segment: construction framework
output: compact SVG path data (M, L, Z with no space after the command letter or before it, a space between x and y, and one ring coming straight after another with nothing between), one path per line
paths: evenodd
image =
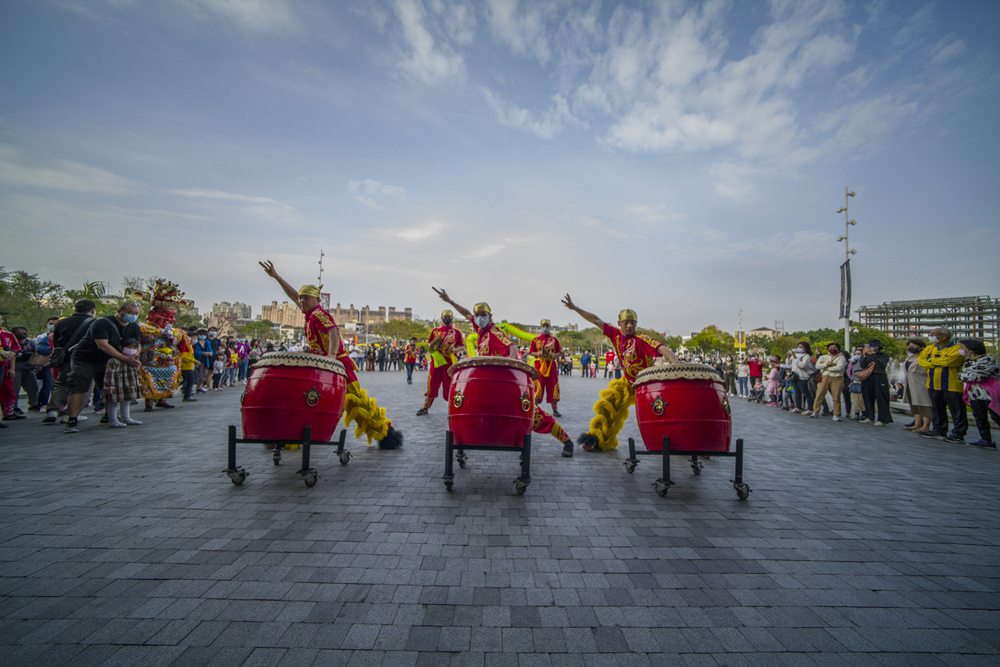
M1000 299L984 296L974 296L887 302L876 306L861 306L857 311L861 325L878 329L896 338L905 338L915 336L926 336L934 327L945 326L951 329L954 339L978 338L997 347L1000 334Z

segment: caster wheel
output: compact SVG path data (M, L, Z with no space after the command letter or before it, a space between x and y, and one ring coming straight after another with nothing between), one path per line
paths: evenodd
M701 462L691 463L693 474L697 475L696 476L701 474L702 470L702 466Z
M303 475L303 479L305 486L310 488L314 486L318 480L318 474L314 472Z
M447 491L451 492L453 489L453 482L449 481L444 482Z
M637 461L625 461L624 464L626 470L629 474L633 473L637 466Z
M281 459L281 457L280 450L276 448L273 453L273 463L275 466L280 465Z
M233 484L239 486L243 484L246 479L248 475L245 471L241 469L242 470L227 472Z
M735 489L740 500L747 500L751 491L748 485L744 484L734 484L734 489Z
M456 459L460 468L464 469L466 466L467 457L464 455L460 455L456 457Z
M341 465L345 465L346 466L349 462L351 458L351 453L348 451L343 451L339 456L339 460Z
M653 485L656 492L660 497L666 497L670 488L667 484L657 481Z
M516 491L519 495L523 495L527 489L528 483L522 481L519 479L515 481L515 485Z

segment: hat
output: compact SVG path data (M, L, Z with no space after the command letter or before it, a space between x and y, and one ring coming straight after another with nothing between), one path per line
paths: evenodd
M542 319L540 322L540 326L544 327L547 326L551 326L551 323L549 319Z
M882 342L877 339L872 338L868 343L869 347L881 349L882 347Z
M473 309L473 314L480 311L484 311L492 315L492 312L487 302L480 302L476 303Z
M620 311L618 315L618 320L623 321L628 320L637 321L637 315L635 311L627 308Z
M963 345L973 353L979 355L985 355L986 351L984 343L980 340L976 339L963 339L958 342Z
M453 311L449 309L446 309L441 312L441 317L442 319L446 317L453 317Z
M320 291L319 287L309 284L301 286L298 292L299 296L307 296L316 298L320 298Z

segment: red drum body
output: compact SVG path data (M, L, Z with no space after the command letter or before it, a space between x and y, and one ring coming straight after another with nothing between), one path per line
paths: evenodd
M301 440L305 426L311 427L311 441L321 442L330 440L343 413L346 395L346 374L340 362L313 354L288 352L267 353L252 367L245 391L241 399L241 414L244 438L252 440L294 441Z
M680 363L648 368L638 374L634 385L636 396L636 414L643 441L648 450L661 451L663 437L670 437L670 451L708 451L729 452L732 432L731 411L723 379L711 366L692 363Z
M531 366L518 360L501 357L476 357L461 360L450 367L449 372L452 376L451 394L449 398L449 428L453 432L455 446L499 446L522 447L524 436L531 432L534 412L534 382L538 372Z

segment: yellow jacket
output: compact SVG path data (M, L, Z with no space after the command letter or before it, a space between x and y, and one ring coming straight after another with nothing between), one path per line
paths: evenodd
M960 348L957 343L952 342L940 349L937 344L928 345L923 349L918 358L919 365L927 369L928 373L927 387L930 389L960 392L964 391L964 385L958 378L958 371L966 359L959 352Z

